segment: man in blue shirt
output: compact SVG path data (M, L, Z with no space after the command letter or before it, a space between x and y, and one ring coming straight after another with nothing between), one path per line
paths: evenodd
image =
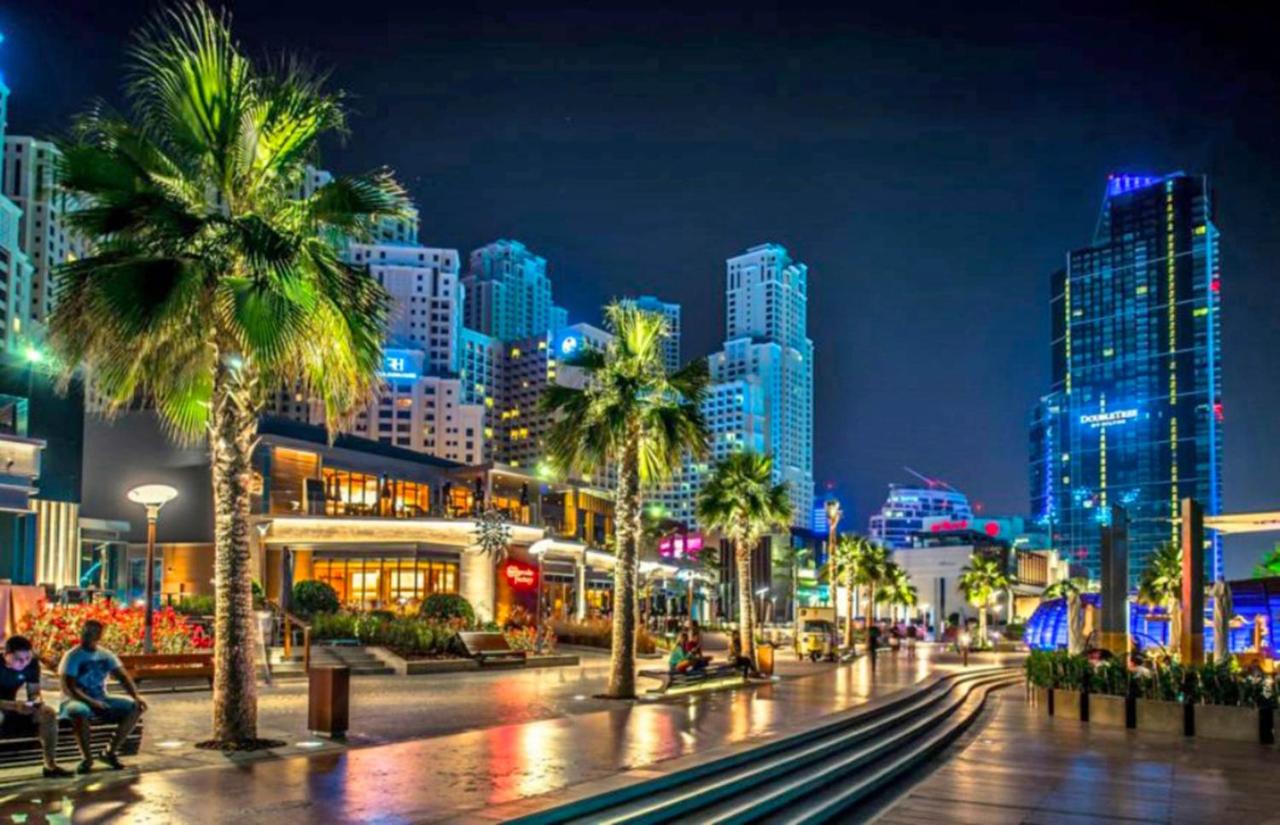
M90 773L94 761L90 739L90 721L94 719L115 723L117 727L113 741L99 759L113 770L124 768L118 757L118 752L148 706L138 694L136 686L114 653L98 645L104 627L97 620L87 620L82 627L81 643L67 652L59 665L64 700L60 707L59 715L72 721L83 759L75 771L81 774ZM113 674L130 697L111 696L106 693L106 678Z

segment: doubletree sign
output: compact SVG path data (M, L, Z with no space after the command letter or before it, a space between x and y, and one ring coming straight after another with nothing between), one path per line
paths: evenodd
M1138 417L1138 409L1123 409L1090 414L1079 415L1079 423L1098 428L1123 424Z
M501 574L514 589L526 590L534 588L537 584L537 578L538 572L536 568L513 560L507 560L501 567Z

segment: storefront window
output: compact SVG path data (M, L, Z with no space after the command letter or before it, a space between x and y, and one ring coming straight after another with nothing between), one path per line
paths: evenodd
M331 584L344 606L356 609L379 609L415 611L425 597L433 593L458 593L459 565L455 561L415 558L403 555L389 555L378 557L357 557L337 556L315 559L313 566L313 578Z

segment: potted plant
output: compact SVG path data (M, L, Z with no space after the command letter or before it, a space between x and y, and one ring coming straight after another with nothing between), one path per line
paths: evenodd
M1194 728L1192 721L1192 708L1188 701L1188 677L1185 669L1176 660L1155 664L1150 674L1138 678L1138 693L1135 703L1135 723L1138 730L1179 735L1192 735Z
M1043 708L1048 715L1054 715L1052 683L1052 654L1046 651L1032 650L1024 661L1024 668L1026 679L1028 697L1031 702Z
M1085 722L1089 721L1089 676L1090 666L1086 657L1082 655L1073 655L1063 651L1056 651L1052 656L1051 664L1052 668L1053 704L1055 715L1067 718L1075 718Z
M1136 724L1134 702L1131 688L1132 680L1124 660L1110 659L1100 663L1094 668L1090 678L1089 721L1100 725L1131 728Z
M1239 664L1232 663L1208 664L1196 669L1196 703L1194 707L1194 731L1196 735L1210 738L1269 744L1274 743L1274 681L1261 676L1245 676L1239 672Z

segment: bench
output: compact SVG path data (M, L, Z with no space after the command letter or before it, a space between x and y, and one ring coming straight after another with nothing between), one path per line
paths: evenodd
M747 676L740 667L726 662L717 664L710 664L704 668L681 671L661 670L639 670L639 676L660 681L660 686L649 693L666 694L671 688L691 687L705 683L739 676L744 684L748 681Z
M127 654L119 656L122 664L136 683L140 683L145 680L161 680L199 678L206 679L212 688L214 670L212 653L184 653L182 654Z
M475 659L482 665L493 662L515 663L524 664L526 657L526 652L511 648L504 635L499 632L460 632L459 637L468 655Z
M0 738L0 769L43 765L43 758L39 738L33 737ZM58 741L56 751L57 758L63 764L80 762L81 757L72 725L69 720L60 720ZM91 721L90 736L93 753L97 754L105 750L115 735L116 727L114 723ZM139 722L120 748L120 755L136 755L139 750L143 733L143 723Z

